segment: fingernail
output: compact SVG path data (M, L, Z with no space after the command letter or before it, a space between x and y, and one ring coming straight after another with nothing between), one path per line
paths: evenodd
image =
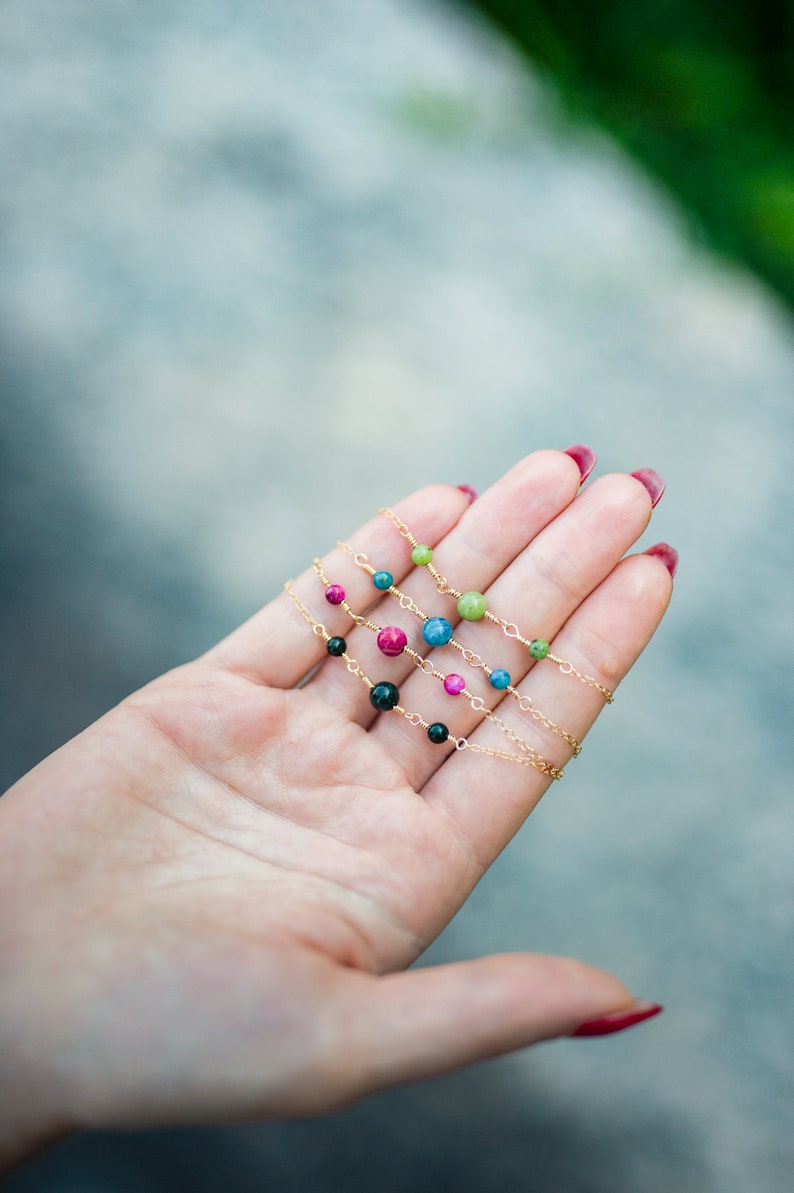
M565 449L564 454L568 454L577 464L579 468L581 476L580 484L583 484L589 477L594 467L597 460L596 454L592 449L585 445L581 444L577 444Z
M662 477L654 470L650 468L641 468L629 474L642 483L650 495L652 507L653 509L658 504L666 488L666 483Z
M661 542L646 549L643 553L660 559L665 565L670 573L671 577L675 577L678 568L679 560L679 554L673 547L666 543Z
M659 1014L663 1009L662 1005L651 1001L643 1000L638 1000L628 1009L597 1017L582 1024L571 1033L571 1037L582 1037L599 1036L616 1033L636 1025Z
M467 496L470 504L474 502L479 495L477 490L469 484L461 484L456 487Z

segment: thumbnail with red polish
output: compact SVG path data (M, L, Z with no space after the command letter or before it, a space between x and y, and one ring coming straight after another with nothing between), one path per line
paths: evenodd
M659 1014L664 1009L660 1004L649 1001L636 1001L632 1006L624 1010L604 1015L585 1022L571 1033L571 1037L582 1037L599 1036L616 1033L636 1025Z

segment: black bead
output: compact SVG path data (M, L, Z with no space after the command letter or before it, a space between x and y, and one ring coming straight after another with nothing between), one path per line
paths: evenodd
M427 730L427 735L430 741L434 744L442 744L448 740L449 736L449 728L441 722L437 722L430 725Z
M335 636L327 639L327 651L329 655L339 657L345 653L347 644L344 638L339 636Z
M398 689L394 684L387 681L382 681L375 684L370 691L370 701L373 707L379 711L388 711L394 708L399 702L399 693Z

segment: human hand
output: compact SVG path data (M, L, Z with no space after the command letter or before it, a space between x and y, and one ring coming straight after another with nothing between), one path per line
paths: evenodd
M80 1128L252 1120L323 1112L390 1085L435 1074L573 1030L599 1016L636 1010L632 995L617 979L577 961L522 953L405 972L446 924L552 782L542 771L476 752L434 745L402 716L373 710L366 686L326 649L285 592L207 655L150 683L37 767L0 800L0 1154L7 1164L58 1135ZM451 582L487 592L492 608L552 642L553 650L614 690L653 634L671 596L670 556L624 556L649 523L652 505L647 486L622 473L601 478L579 494L580 472L570 455L544 450L524 460L472 505L455 486L434 485L394 506L419 540L435 546L434 562ZM371 632L327 604L311 567L293 586L314 620L347 639L347 651L369 676L399 683L401 704L501 752L511 741L401 657L384 663ZM536 706L581 741L604 705L603 695L547 661L537 664L495 628L463 623L455 637L502 661ZM425 610L455 614L389 521L378 516L350 540ZM514 731L559 766L571 748L474 675L469 681ZM352 608L365 610L377 596L369 576L338 548L322 561L328 577L344 584ZM386 594L368 613L376 622L402 625L416 645L419 625ZM447 671L465 670L441 648L430 657Z

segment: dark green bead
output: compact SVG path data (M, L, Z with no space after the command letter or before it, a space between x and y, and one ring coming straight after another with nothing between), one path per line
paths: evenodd
M337 657L341 656L345 653L347 644L345 638L338 636L328 638L327 645L327 651L329 655Z
M528 650L530 657L536 660L542 660L548 656L550 649L549 643L543 640L537 639L530 643Z
M448 740L449 736L449 730L447 726L439 721L430 725L427 730L427 735L430 741L434 744L442 744Z
M370 691L370 701L373 707L379 711L388 711L394 708L399 702L399 693L398 689L394 684L387 681L382 681L375 684Z

